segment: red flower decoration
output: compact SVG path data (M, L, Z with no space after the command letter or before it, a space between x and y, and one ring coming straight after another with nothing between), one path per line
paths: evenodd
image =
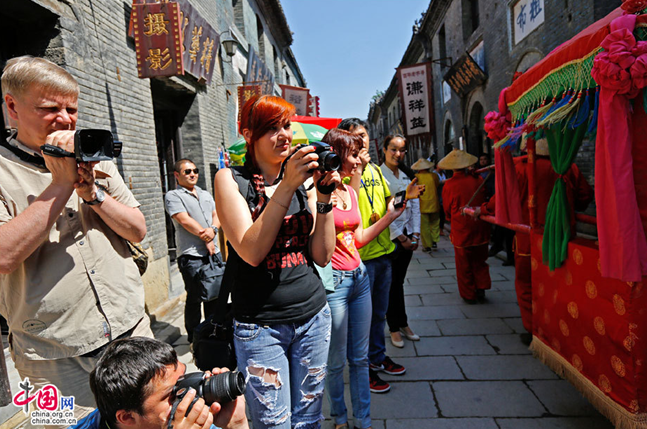
M626 71L626 70L610 60L610 54L605 51L597 55L594 61L592 72L591 72L594 79L600 86L615 91L619 94L629 94L632 90L632 82L630 73Z
M627 13L632 14L638 13L647 8L647 0L623 0L623 4L622 4L621 8L627 12Z
M634 88L637 90L647 87L647 55L640 55L632 66L630 70L631 75Z
M511 113L503 116L498 112L494 111L490 111L485 117L485 122L484 129L488 135L489 138L496 142L504 138L508 133L511 126Z
M602 41L601 46L609 53L609 60L624 69L629 68L635 60L635 56L632 54L632 50L636 47L636 40L632 33L628 29L622 28L611 33Z

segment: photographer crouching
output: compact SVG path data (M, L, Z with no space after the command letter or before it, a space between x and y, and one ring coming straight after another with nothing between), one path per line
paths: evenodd
M246 384L240 373L217 369L203 374L194 373L185 375L186 366L178 361L176 351L169 345L157 340L141 337L134 337L113 342L107 347L90 376L90 384L99 409L78 423L77 429L183 429L196 428L209 429L213 424L224 429L248 429L243 392Z

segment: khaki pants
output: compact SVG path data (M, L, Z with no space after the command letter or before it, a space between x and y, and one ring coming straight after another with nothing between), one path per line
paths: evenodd
M434 242L439 242L439 238L440 230L439 226L440 222L440 211L435 213L421 213L421 230L422 248L430 248Z
M12 358L22 381L28 376L30 384L34 386L31 395L46 384L53 384L58 390L60 396L74 396L74 417L79 420L90 413L97 407L89 383L89 374L94 368L99 357L82 357L82 356L52 360L37 360L17 359L12 349ZM150 327L150 319L146 314L134 329L132 336L154 337ZM37 409L34 401L30 405L30 411ZM69 426L44 426L48 428L65 428ZM18 386L11 386L13 393L17 393ZM29 423L26 428L43 427L38 425L34 426Z

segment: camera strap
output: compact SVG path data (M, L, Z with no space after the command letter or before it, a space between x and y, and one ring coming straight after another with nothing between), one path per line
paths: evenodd
M5 140L0 138L0 145L6 148L16 155L20 159L25 162L35 165L42 168L46 168L45 162L43 157L34 156L24 151L19 148L12 145Z

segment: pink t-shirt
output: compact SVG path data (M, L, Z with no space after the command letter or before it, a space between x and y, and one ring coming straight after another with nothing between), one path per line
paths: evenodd
M350 206L349 210L338 209L336 205L333 210L336 233L336 243L335 250L332 256L332 265L335 270L351 271L357 268L361 262L360 256L355 244L355 231L361 223L361 218L356 193L350 186L346 186L350 196Z

